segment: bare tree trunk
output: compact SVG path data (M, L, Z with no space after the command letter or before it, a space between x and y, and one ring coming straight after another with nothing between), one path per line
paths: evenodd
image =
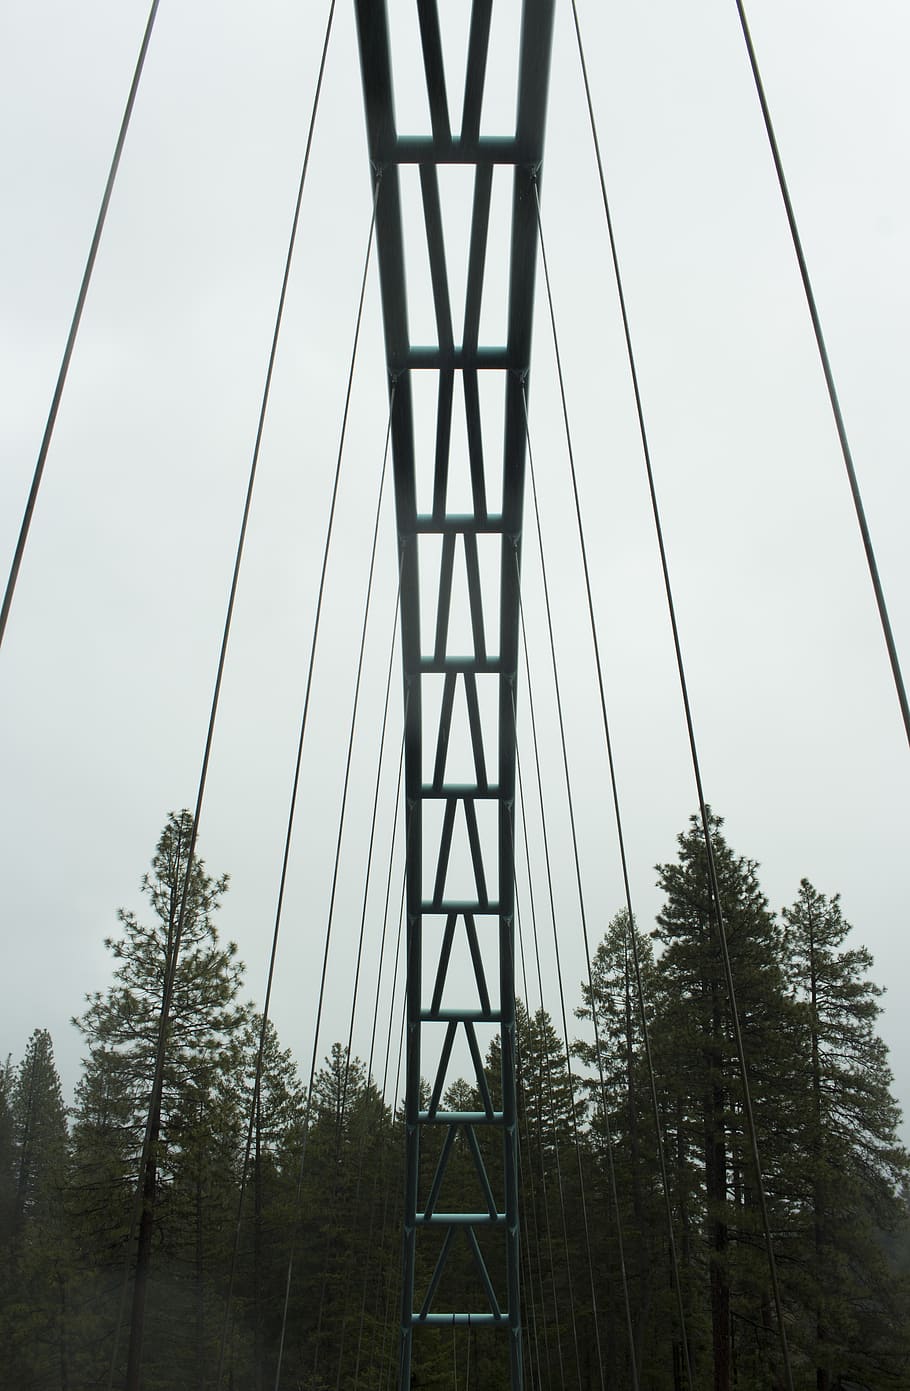
M68 1360L67 1327L66 1282L62 1275L58 1275L58 1281L60 1312L60 1379L61 1391L68 1391L69 1385Z
M131 1313L130 1333L125 1384L125 1391L141 1391L141 1360L154 1216L154 1204L157 1179L157 1155L160 1132L160 1095L149 1125L149 1142L142 1182L142 1202L138 1233L136 1266Z
M818 984L814 928L811 909L807 902L809 929L809 948L811 1015L811 1054L814 1130L812 1149L815 1171L813 1177L813 1223L816 1291L820 1290L824 1263L824 1215L825 1202L820 1174L821 1152L821 1076L818 1027ZM827 1335L820 1299L817 1294L815 1314L817 1346L825 1343ZM831 1391L831 1376L828 1367L816 1366L816 1391Z
M263 1380L262 1373L263 1344L261 1294L262 1214L261 1135L261 1090L257 1090L255 1127L254 1188L254 1262L253 1275L254 1297L254 1383L255 1391L262 1391Z
M204 1314L204 1257L203 1234L203 1187L201 1174L197 1174L195 1189L195 1268L196 1300L196 1354L199 1391L205 1391L205 1376L206 1360L204 1346L205 1337Z
M714 1370L714 1391L731 1391L732 1382L730 1289L726 1261L729 1239L725 1213L727 1198L727 1162L725 1118L725 1092L723 1084L723 1023L719 998L715 990L712 1024L713 1037L705 1055L709 1074L713 1080L705 1102L705 1163L706 1195L708 1204L710 1292Z

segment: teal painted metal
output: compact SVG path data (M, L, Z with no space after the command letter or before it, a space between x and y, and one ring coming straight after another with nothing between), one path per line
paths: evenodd
M378 181L377 238L392 419L392 438L401 574L401 626L406 719L405 752L407 865L406 1167L399 1377L401 1391L410 1386L414 1330L435 1327L494 1327L508 1334L511 1391L523 1386L515 1069L514 864L515 731L514 720L518 665L519 583L526 442L523 396L529 370L537 243L534 180L540 183L554 0L525 0L514 39L519 55L515 130L481 137L481 116L494 0L472 0L464 93L448 101L437 0L416 0L432 134L415 136L396 130L387 0L355 0L371 168ZM401 173L409 166L418 177L436 325L436 343L423 345L410 341L401 204ZM494 175L511 181L506 341L479 342ZM447 164L474 168L463 327L456 333L446 247L455 244L443 227L439 177ZM457 1242L467 1243L476 1277L478 1311L440 1311L450 1255ZM468 1149L476 1175L476 1208L460 1213L441 1209L449 1162L457 1144ZM471 510L449 506L455 388L463 393ZM457 1078L452 1057L459 1040L466 1044L479 1109L443 1110L446 1090ZM457 934L467 945L473 973L472 998L450 1002L449 966ZM431 381L437 409L432 439L415 438L414 397L417 376L422 387ZM479 557L481 545L497 548L499 613L486 614ZM481 1033L486 1028L500 1034L502 1069L495 1106L484 1071ZM469 731L467 769L450 772L453 719L458 710ZM504 432L496 439L480 406L481 379L503 406ZM442 1237L429 1283L417 1290L418 1245ZM451 619L456 572L467 595L467 639L457 636ZM421 642L420 581L433 593L436 621L430 642ZM457 896L452 890L454 837L459 826L466 841ZM436 1043L438 1051L429 1098L421 1095L421 1066ZM421 1161L436 1145L439 1151L429 1188L421 1189ZM483 720L481 694L492 682L494 719ZM441 684L438 713L430 722L429 683ZM427 544L438 547L438 570L425 565ZM453 133L449 113L461 106L461 127ZM491 805L496 823L484 833L481 821ZM489 1137L498 1133L502 1141L495 1164ZM424 769L424 743L433 756L429 780ZM424 885L424 856L435 871ZM486 1251L477 1235L502 1244ZM430 498L429 509L418 510L418 496Z

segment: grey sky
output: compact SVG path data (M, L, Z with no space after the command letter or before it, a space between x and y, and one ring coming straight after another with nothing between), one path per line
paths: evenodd
M233 552L317 63L324 7L162 4L0 663L2 922L7 945L1 1051L19 1057L33 1027L50 1027L67 1089L78 1075L78 1041L66 1021L110 977L103 941L121 904L138 907L138 883L168 809L193 803ZM732 1L580 6L708 791L734 846L762 862L762 882L774 907L793 901L801 874L837 892L888 989L882 1032L891 1047L899 1095L910 1099L906 929L908 756L831 419ZM371 201L352 14L339 4L253 515L200 842L207 863L230 871L221 929L240 943L251 993L261 998L328 501ZM910 100L903 70L910 18L902 5L770 0L751 16L900 647L910 663L905 523ZM695 800L569 9L559 0L542 201L639 919L649 925L658 905L653 864L670 858ZM134 0L8 4L0 15L0 556L11 555L146 11ZM379 299L370 275L273 1016L306 1069L329 887L386 404ZM532 443L546 522L589 925L595 936L622 901L546 305L538 303L531 393ZM396 573L388 496L321 1047L345 1035ZM575 999L583 970L534 549L525 531L527 601L566 977ZM395 685L379 858L388 853L401 689ZM373 983L383 891L379 869L368 906L367 982ZM412 65L402 64L399 114L421 115ZM366 1053L369 1023L361 1016L354 1044Z

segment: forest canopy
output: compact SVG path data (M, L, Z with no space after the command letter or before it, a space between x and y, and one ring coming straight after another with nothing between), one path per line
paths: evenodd
M720 817L711 816L711 838L737 1012L731 1006L700 819L679 834L676 859L656 866L663 905L650 932L619 911L605 924L570 1025L539 1002L518 1002L518 1111L525 1378L535 1388L636 1384L651 1391L753 1391L786 1386L754 1153L757 1147L794 1388L833 1391L910 1388L910 1175L885 1047L876 1031L881 995L872 959L844 918L838 897L801 880L791 904L774 913L761 889L758 865L728 846ZM217 911L229 884L196 858L186 878L192 818L184 812L169 816L142 884L146 913L121 912L108 939L112 975L73 1018L85 1051L73 1106L65 1107L49 1033L36 1027L19 1061L0 1068L0 1384L21 1391L140 1385L148 1391L195 1387L392 1388L397 1360L404 1128L388 1060L367 1064L335 1041L319 1066L298 1063L243 993L244 964L217 931ZM415 1340L412 1385L498 1387L509 1381L502 1335L472 1327L453 1345L452 1333L425 1329ZM445 1173L453 1211L477 1177L469 1146L457 1142ZM446 1301L461 1308L472 1270L455 1261L447 1271ZM445 1108L469 1112L479 1107L475 1078L451 1086ZM484 1060L489 1094L500 1092L502 1051L495 1037ZM421 1183L431 1185L438 1156L423 1148ZM736 1042L740 1033L746 1058L747 1098Z

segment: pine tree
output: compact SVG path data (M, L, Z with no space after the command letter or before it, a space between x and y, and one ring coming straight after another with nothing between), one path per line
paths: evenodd
M12 1221L4 1264L2 1331L0 1339L4 1347L4 1373L17 1388L69 1386L68 1326L69 1246L64 1200L67 1180L68 1142L66 1115L49 1032L38 1028L32 1035L13 1083L7 1118L11 1122L12 1156Z
M12 1238L15 1225L16 1195L13 1106L14 1073L11 1058L7 1057L6 1061L0 1068L0 1252L5 1250Z
M356 1366L364 1384L372 1384L378 1372L376 1361L377 1321L373 1306L377 1292L383 1296L397 1274L400 1251L400 1226L382 1220L379 1210L388 1197L387 1181L377 1182L387 1168L392 1132L391 1117L362 1062L336 1041L322 1067L314 1075L308 1127L289 1136L281 1157L288 1229L292 1234L293 1272L283 1365L287 1382L312 1387L348 1385ZM392 1168L395 1205L398 1209L400 1164ZM386 1328L380 1317L380 1341Z
M743 1092L733 1038L732 1019L700 818L692 816L689 830L679 836L679 861L657 866L665 901L654 935L665 947L659 961L661 988L655 1032L655 1051L667 1098L665 1126L676 1147L677 1205L682 1217L681 1248L690 1257L690 1274L697 1277L697 1250L690 1227L700 1223L706 1241L711 1361L715 1391L731 1391L735 1360L739 1385L774 1385L778 1376L776 1335L769 1295L766 1256L756 1197L756 1183L743 1116ZM796 1017L784 983L781 933L758 882L757 863L734 853L723 838L721 818L709 813L713 851L767 1193L786 1203L784 1173L793 1150L794 1108L793 1060ZM690 1349L698 1354L697 1313L693 1310Z
M281 1308L289 1251L288 1235L294 1220L293 1190L297 1172L289 1175L284 1164L302 1133L305 1100L304 1093L291 1052L281 1047L274 1025L257 1014L251 1017L243 1038L245 1133L251 1133L242 1230L243 1239L234 1297L236 1312L252 1331L252 1389L258 1391L274 1382L273 1352L280 1336L280 1325L274 1311ZM254 1101L255 1082L260 1040L263 1046L259 1089Z
M147 1277L154 1233L160 1272L151 1315L169 1319L170 1337L149 1343L170 1368L183 1357L187 1376L198 1376L200 1361L208 1355L207 1341L220 1330L220 1319L209 1317L209 1271L219 1263L235 1177L233 1168L240 1122L235 1081L241 1070L242 1029L250 1010L238 1001L243 971L235 944L221 945L213 919L227 886L227 876L211 878L198 857L185 884L193 817L187 811L169 815L141 888L153 909L150 924L143 924L132 911L119 910L120 936L105 940L115 962L113 985L88 997L88 1009L75 1021L89 1048L77 1095L75 1132L77 1173L90 1183L94 1162L103 1155L101 1186L84 1193L83 1217L94 1211L102 1221L94 1235L83 1226L89 1247L95 1235L98 1264L120 1269L123 1241L133 1226L129 1178L135 1186L146 1131L148 1140L139 1229L136 1290ZM160 1109L149 1113L159 1028L167 982L173 976ZM183 894L185 901L179 956L174 955ZM183 1325L184 1338L174 1338L174 1328Z
M565 1048L546 1009L529 1012L519 999L516 1003L517 1058L517 1110L519 1145L519 1203L522 1239L527 1250L522 1262L524 1320L536 1332L536 1346L543 1374L553 1385L582 1379L590 1346L595 1340L590 1274L586 1258L585 1217L581 1203L582 1184L587 1180L589 1205L593 1203L593 1170L583 1128L587 1109L581 1085L571 1074ZM497 1037L489 1049L486 1068L495 1105L501 1095L501 1046Z
M665 1333L677 1320L668 1273L670 1266L665 1200L660 1186L657 1138L633 949L637 951L646 1019L651 1030L657 993L657 974L651 942L636 926L631 928L627 910L615 914L591 961L591 978L600 1057L593 1036L575 1042L573 1050L591 1072L587 1081L592 1109L591 1128L607 1182L607 1145L611 1151L625 1244L625 1260L639 1378L646 1383L652 1367L668 1362ZM616 1269L615 1211L609 1213L602 1263ZM592 1020L592 990L586 980L581 985L583 1003L574 1011L579 1019ZM625 1349L624 1311L620 1303L612 1310L617 1329L612 1342ZM628 1361L623 1360L616 1374L629 1380ZM604 1095L606 1099L608 1126L604 1122ZM619 1277L612 1284L619 1290Z
M804 1153L806 1236L812 1255L807 1294L812 1313L808 1342L818 1391L829 1391L849 1380L864 1385L889 1385L908 1349L908 1319L895 1296L895 1281L886 1261L882 1233L897 1229L903 1214L897 1194L908 1176L908 1157L897 1141L899 1111L891 1093L892 1079L885 1046L875 1032L882 990L868 977L874 962L865 946L845 946L850 932L837 895L829 899L803 878L796 902L785 911L788 977L804 1018L801 1058L805 1103L802 1142Z
M52 1040L47 1030L37 1028L32 1035L19 1070L13 1095L12 1111L16 1158L16 1206L20 1220L33 1217L43 1208L57 1200L64 1170L67 1144L66 1117L59 1077L55 1066Z

